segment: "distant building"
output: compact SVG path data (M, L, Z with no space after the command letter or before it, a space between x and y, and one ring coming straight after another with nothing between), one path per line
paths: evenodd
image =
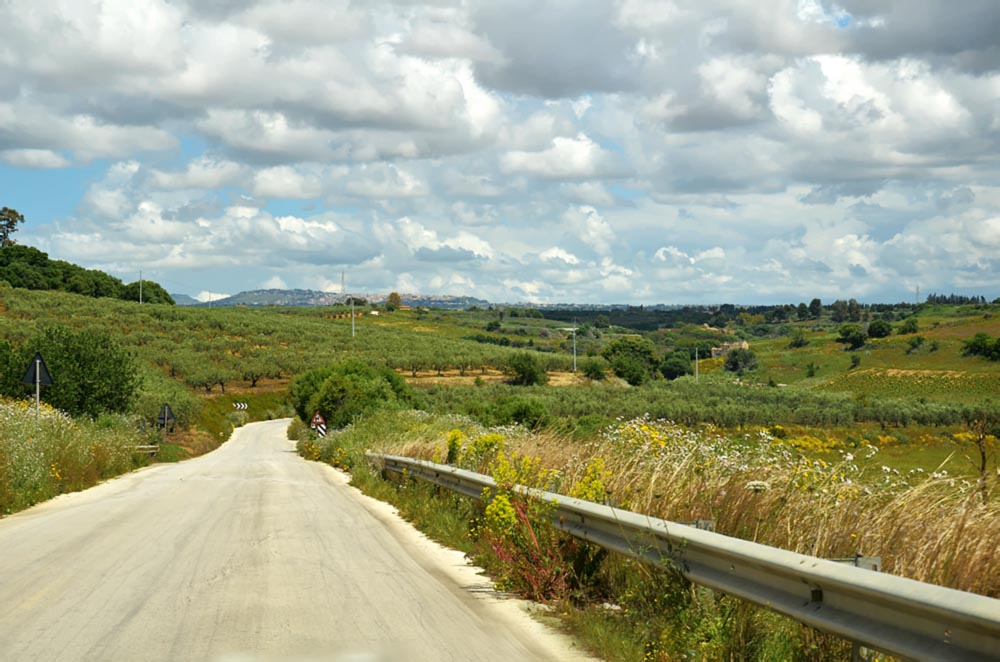
M749 350L749 345L747 341L741 341L743 342L724 343L720 346L711 348L711 354L712 358L719 358L723 357L731 351L735 349L740 349Z

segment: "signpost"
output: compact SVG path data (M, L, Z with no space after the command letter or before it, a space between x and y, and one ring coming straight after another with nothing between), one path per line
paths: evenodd
M310 427L315 430L316 430L318 435L325 438L326 432L325 420L318 411L314 415L311 421Z
M157 419L158 424L161 428L165 429L169 426L172 431L175 421L175 417L169 404L165 403Z
M36 421L39 421L40 387L44 385L48 386L53 384L53 381L42 356L39 352L35 356L30 364L24 377L21 382L29 385L34 383L36 391L35 396Z

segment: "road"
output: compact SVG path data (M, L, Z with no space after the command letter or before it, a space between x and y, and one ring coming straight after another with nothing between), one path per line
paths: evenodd
M443 551L399 521L389 508L357 493L335 469L299 458L284 433L288 421L273 421L240 428L219 450L188 462L150 467L76 494L66 495L0 521L0 660L63 661L209 660L227 662L342 660L563 660L586 659L523 613L515 601L495 599L486 581L465 565L458 552Z

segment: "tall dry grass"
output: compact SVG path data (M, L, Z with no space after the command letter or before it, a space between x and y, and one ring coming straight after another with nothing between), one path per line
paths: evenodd
M714 519L717 532L821 558L843 558L857 554L882 557L883 571L923 581L1000 598L1000 560L995 539L1000 527L1000 500L992 498L984 505L976 488L965 480L950 477L945 470L929 474L918 471L903 474L879 462L877 447L840 451L840 461L833 463L805 457L763 431L736 439L711 431L695 431L664 421L639 419L614 425L600 439L567 458L567 446L561 438L534 438L524 450L542 457L547 466L562 468L570 485L582 478L591 457L602 457L608 472L606 488L618 505L637 512L676 521Z
M719 533L822 558L845 558L857 555L882 557L882 571L961 590L1000 598L1000 555L995 544L1000 525L1000 499L996 498L996 479L992 479L993 495L984 506L977 488L964 479L951 477L944 469L931 473L914 471L904 475L879 461L879 450L873 446L841 451L837 463L809 457L764 431L733 438L710 428L695 430L664 421L642 418L617 422L591 443L582 444L553 433L532 434L513 428L505 431L505 452L540 458L544 466L559 472L558 490L569 494L585 478L594 458L603 460L603 483L612 505L671 521L713 520ZM444 439L408 434L397 451L417 458L442 460ZM483 430L467 429L467 448ZM488 461L468 468L489 472Z

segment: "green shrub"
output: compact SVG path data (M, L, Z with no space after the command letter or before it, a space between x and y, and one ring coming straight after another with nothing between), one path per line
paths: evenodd
M17 351L11 352L3 382L10 397L23 397L35 389L20 384L20 379L37 353L41 353L54 383L41 389L42 400L74 417L84 415L93 418L105 412L125 413L131 410L141 380L134 357L111 335L94 331L75 331L61 325L51 325L43 328Z
M797 328L792 331L788 347L793 349L805 347L809 344L804 330L800 328Z
M649 380L650 374L649 365L642 360L636 357L627 355L621 355L613 358L610 362L612 368L617 376L624 380L633 386L640 386L644 384Z
M837 342L845 344L847 350L855 350L864 346L867 341L868 336L859 324L851 323L847 323L839 327Z
M190 427L198 420L203 408L203 400L188 390L179 382L169 378L157 370L145 370L142 375L135 403L132 411L143 419L150 426L155 426L164 404L169 404L175 419L175 426L185 430Z
M357 417L371 413L379 408L395 402L396 398L394 392L386 381L376 376L368 376L355 373L341 374L336 373L327 378L314 398L310 401L311 409L321 413L329 428L341 428L349 424Z
M690 356L686 350L679 350L670 354L661 364L659 369L662 375L668 380L672 380L685 375L693 373Z
M535 399L515 397L503 402L500 408L502 413L497 423L502 424L518 423L528 428L535 428L543 425L548 417L548 411L543 403Z
M867 333L868 337L873 338L885 338L892 334L892 326L887 321L880 319L870 322Z
M319 411L330 427L342 427L350 423L354 417L369 413L383 406L409 403L412 399L411 391L403 378L389 367L375 367L356 359L352 359L304 373L293 379L289 389L289 397L296 414L304 420L310 420L314 412Z
M507 382L513 385L525 386L542 385L548 382L548 377L540 360L536 355L526 352L513 354L508 360L504 371L507 376Z
M736 348L729 351L725 358L724 369L730 372L734 372L740 374L755 369L758 364L756 356L750 349Z
M309 432L309 428L303 420L299 418L293 418L290 423L286 431L287 438L291 441L299 441L307 437Z
M595 358L590 358L583 363L582 370L584 376L589 379L597 381L606 379L605 365L603 362Z
M658 366L656 355L655 345L648 339L644 338L625 337L615 339L604 348L601 353L617 376L625 380L634 387L645 383L651 377Z

